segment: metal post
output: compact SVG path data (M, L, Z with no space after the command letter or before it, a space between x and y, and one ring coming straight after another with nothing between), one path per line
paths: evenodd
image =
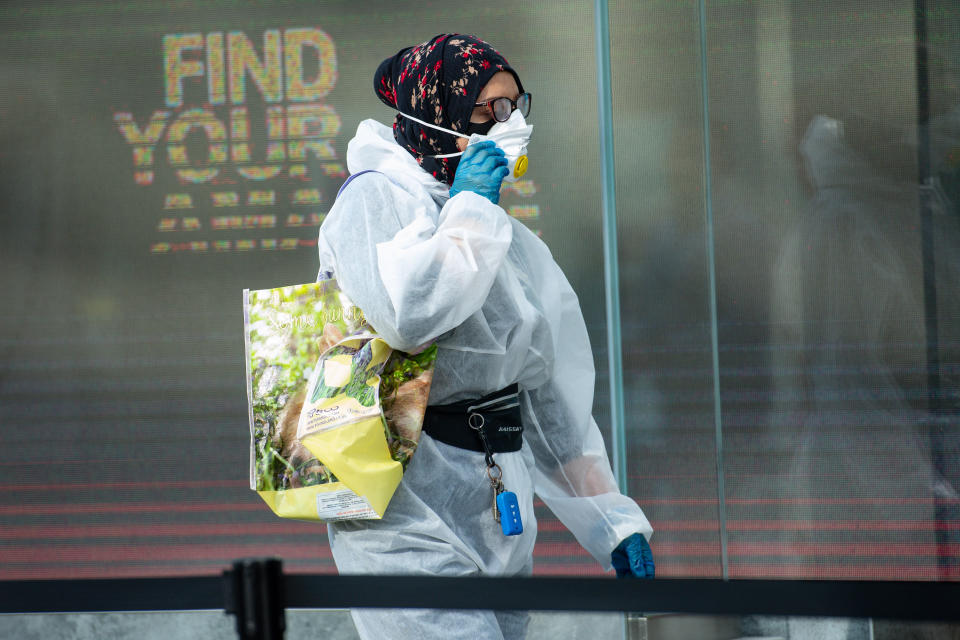
M595 31L597 70L598 118L600 150L602 216L607 338L612 439L613 469L621 492L627 494L629 489L627 472L624 409L621 329L619 295L618 251L612 105L609 18L607 0L595 0Z
M718 506L718 518L720 538L722 579L729 580L727 521L725 497L724 455L722 425L722 408L720 388L718 333L717 289L714 247L714 232L712 204L712 176L710 134L709 85L707 48L706 5L705 0L699 0L702 110L704 161L704 190L707 261L708 265L710 320L714 408L714 420Z
M597 72L598 128L600 151L605 297L612 446L613 470L621 493L629 495L625 430L621 328L619 296L618 245L616 203L615 164L613 138L612 91L608 0L595 0L595 33ZM624 618L623 637L628 640L645 638L645 625L642 626L643 636L638 634L641 617L627 613Z
M939 335L933 211L931 202L936 184L932 174L930 132L930 91L929 80L927 10L926 0L915 0L915 38L917 94L918 180L920 187L921 250L922 256L928 403L931 455L933 466L939 476L951 478L951 468L956 462L948 459L944 441L946 416L942 393L939 351ZM950 533L942 524L955 518L956 510L947 504L935 493L934 511L938 574L939 580L949 580L951 568Z
M285 628L283 578L281 561L276 559L254 559L234 562L232 570L224 571L225 603L225 613L236 615L236 627L239 640L283 640Z

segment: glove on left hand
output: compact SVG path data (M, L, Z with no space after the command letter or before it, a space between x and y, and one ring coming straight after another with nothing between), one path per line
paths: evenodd
M611 555L611 562L616 572L618 578L654 578L655 572L655 566L651 549L645 537L639 533L635 533L620 543Z
M501 184L504 178L509 171L504 152L491 140L485 140L467 147L462 156L449 192L451 198L463 191L472 191L488 199L494 204L498 204Z

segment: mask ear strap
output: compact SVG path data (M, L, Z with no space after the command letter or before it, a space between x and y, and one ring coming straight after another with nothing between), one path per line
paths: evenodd
M402 116L416 122L424 126L458 137L467 137L460 133L432 124L426 122L417 118L404 113L400 111L397 112ZM428 156L435 158L446 158L460 156L464 152L457 152L448 154Z
M424 126L458 137L465 137L463 134L429 123L404 113L401 111L397 111L401 116L414 121Z

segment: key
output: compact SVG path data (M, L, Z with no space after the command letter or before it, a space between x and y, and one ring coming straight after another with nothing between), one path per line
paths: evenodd
M500 523L500 510L497 506L497 496L503 493L503 471L498 464L495 462L487 467L487 477L490 481L490 486L493 487L493 520Z
M505 490L502 482L499 478L495 481L491 481L493 492L493 504L492 511L495 522L500 523L501 519L498 498Z
M497 501L498 495L504 491L502 480L502 470L495 462L487 468L487 474L493 490L493 504L492 511L495 522L500 522L500 515Z

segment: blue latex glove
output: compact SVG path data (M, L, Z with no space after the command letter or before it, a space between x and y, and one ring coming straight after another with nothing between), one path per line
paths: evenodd
M449 192L451 198L462 191L472 191L488 199L494 204L498 204L501 184L508 171L508 164L503 151L491 140L484 140L467 147L462 156L457 169L454 180Z
M651 549L645 537L639 533L634 533L620 543L611 555L611 562L616 572L618 578L654 578L655 572L655 567Z

